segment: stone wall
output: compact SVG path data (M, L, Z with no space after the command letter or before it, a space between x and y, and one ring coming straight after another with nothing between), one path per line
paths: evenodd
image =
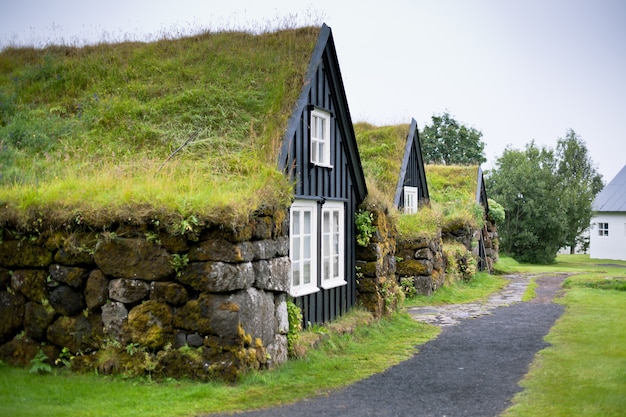
M271 366L286 361L288 323L286 303L289 285L288 222L286 211L262 212L238 230L216 227L195 227L193 233L169 234L154 225L120 225L107 230L81 230L24 234L5 226L0 237L0 359L10 364L27 365L41 348L51 362L70 364L74 368L97 369L101 372L149 373L155 377L191 377L204 380L214 378L233 380L245 369Z
M445 280L445 258L443 255L443 245L440 231L436 236L411 240L400 240L397 244L397 253L398 259L396 272L400 283L404 279L409 279L413 281L413 284L418 294L426 295L430 295L440 287L442 286Z
M375 229L368 245L364 246L357 245L356 257L357 261L357 302L378 318L383 316L396 309L398 287L395 274L396 270L396 239L397 233L392 219L382 210L370 209L373 219L372 225Z

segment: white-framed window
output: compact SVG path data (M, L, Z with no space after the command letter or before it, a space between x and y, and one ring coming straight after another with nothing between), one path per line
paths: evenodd
M308 201L296 200L292 205L290 211L290 242L291 278L290 295L295 297L304 295L319 291L317 280L317 202L313 201Z
M331 118L330 113L319 109L312 109L310 115L310 162L316 165L331 167L330 154L330 132Z
M321 286L325 289L331 288L347 284L344 274L345 253L345 240L344 236L345 224L344 217L345 207L343 202L327 202L322 207L321 242Z
M418 208L418 187L404 186L404 212L407 214L412 214L417 212Z
M598 224L598 231L599 236L609 236L609 224L607 223L601 222L599 223Z

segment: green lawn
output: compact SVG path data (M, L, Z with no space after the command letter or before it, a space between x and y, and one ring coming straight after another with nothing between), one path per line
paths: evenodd
M566 312L557 322L545 339L552 345L537 355L529 373L521 384L525 389L514 398L514 404L504 415L508 417L539 416L592 416L596 417L624 416L626 408L626 327L623 322L626 315L626 262L589 260L589 256L575 255L566 255L557 257L557 264L545 269L578 273L568 279L564 285L568 290L564 298L560 300L566 307ZM522 269L537 269L536 267L522 266Z
M400 313L389 319L358 327L354 333L333 334L315 350L310 350L304 359L292 360L275 370L248 374L236 385L182 381L169 381L157 384L150 381L98 375L81 375L60 373L37 375L26 370L0 365L0 416L46 416L117 417L162 416L173 417L251 409L287 403L342 387L384 370L412 356L417 346L435 337L440 332L437 327L415 322L406 314Z

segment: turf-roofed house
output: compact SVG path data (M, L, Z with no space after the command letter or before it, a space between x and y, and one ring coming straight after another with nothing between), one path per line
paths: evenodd
M426 172L431 188L431 202L443 212L442 230L444 242L458 242L471 252L476 262L477 269L491 271L493 263L497 260L498 254L497 231L495 222L490 215L488 197L483 172L480 166L426 165Z
M363 165L369 182L374 182L376 187L384 194L394 208L408 214L417 212L418 208L428 204L429 196L417 123L413 118L409 125L400 125L376 127L367 123L359 123L354 126L357 133L357 141L363 157Z
M269 366L287 360L289 322L287 305L290 299L302 309L304 323L322 323L345 313L356 303L355 212L367 192L331 30L327 25L259 34L223 32L145 43L102 44L82 47L6 48L0 54L0 323L0 358L9 363L26 365L41 350L51 364L61 357L74 368L95 369L102 373L149 374L153 377L235 378L245 369Z

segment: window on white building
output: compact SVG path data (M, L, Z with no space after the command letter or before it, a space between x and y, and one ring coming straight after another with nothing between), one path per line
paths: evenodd
M340 202L327 202L322 206L321 257L321 286L326 289L346 284L347 283L344 277L344 266L345 260L344 255L345 245L344 232L345 227L344 220L344 204Z
M418 208L418 188L416 187L404 186L404 212L407 214L412 214L417 212Z
M331 120L330 113L319 109L313 109L310 114L310 162L316 165L331 167L330 154L330 130Z
M607 223L599 222L598 225L599 236L609 236L609 224Z
M295 201L292 206L290 212L290 248L291 270L291 281L290 294L295 297L312 293L318 291L317 280L317 202L301 201Z

